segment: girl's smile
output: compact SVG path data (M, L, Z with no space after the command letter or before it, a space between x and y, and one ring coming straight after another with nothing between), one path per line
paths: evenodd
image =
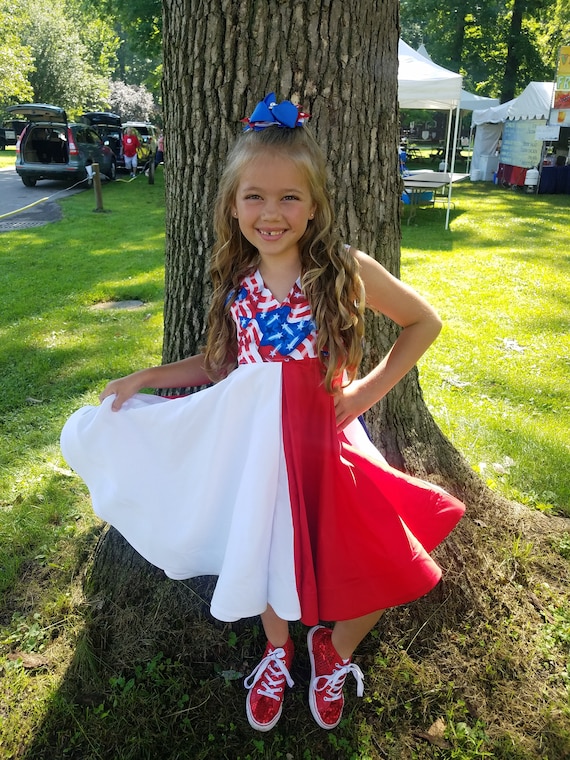
M265 152L243 171L236 195L233 211L238 220L241 232L248 241L257 248L261 256L283 257L298 256L298 242L306 231L308 222L314 215L315 207L305 175L291 160L281 155Z

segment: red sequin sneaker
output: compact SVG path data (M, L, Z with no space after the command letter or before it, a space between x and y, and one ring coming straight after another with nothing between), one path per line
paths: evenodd
M335 728L341 720L344 704L343 687L347 674L352 672L357 682L357 696L362 697L364 691L363 672L350 659L346 660L342 659L333 646L331 638L332 631L322 626L316 626L309 631L307 640L311 666L311 680L309 690L309 705L314 718L319 726L325 729Z
M268 642L265 650L264 657L254 670L244 681L244 685L249 691L246 702L246 711L249 723L255 729L261 731L268 731L274 727L280 718L282 710L285 682L291 688L294 684L289 672L293 659L294 651L293 640L289 637L284 647L275 648Z

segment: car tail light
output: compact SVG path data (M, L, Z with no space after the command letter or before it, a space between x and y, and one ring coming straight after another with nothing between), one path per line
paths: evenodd
M74 141L72 132L69 127L67 131L68 133L68 142L69 156L78 156L79 152L76 145Z

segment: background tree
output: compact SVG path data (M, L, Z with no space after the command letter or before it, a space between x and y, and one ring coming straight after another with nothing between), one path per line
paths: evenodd
M72 114L86 107L97 108L104 106L109 93L109 78L112 68L114 35L111 29L95 19L79 15L73 4L48 5L42 0L32 0L28 6L28 15L21 34L22 42L30 48L36 69L28 76L33 90L33 98L38 102L52 103L68 109Z
M218 179L226 152L241 127L239 121L265 93L273 90L302 104L311 112L313 128L329 159L335 202L344 239L377 257L393 274L400 274L399 215L400 180L396 169L398 132L397 75L398 16L396 0L379 4L361 0L357 9L340 2L296 2L229 0L206 10L202 2L164 1L164 101L166 152L166 233L164 361L172 361L197 352L203 343L209 292L208 255L212 242L211 217ZM415 370L367 415L374 439L394 465L421 474L434 473L462 495L473 486L474 475L440 432L424 404ZM102 544L92 576L97 588L134 588L127 580L138 559L113 530ZM380 360L395 338L398 328L386 319L376 318L368 322L365 369Z
M26 13L24 4L16 0L0 0L0 107L15 104L30 99L34 93L29 80L34 68L32 53L29 47L22 42L21 31L25 22Z
M124 121L132 120L137 121L149 121L156 117L158 108L152 94L143 86L129 85L121 81L112 81L110 86L109 105L110 109L120 115Z
M517 86L519 79L529 77L541 81L546 78L552 79L553 71L541 61L538 52L538 42L536 38L537 22L533 21L544 8L544 0L513 0L506 39L507 51L501 90L501 101L505 102L514 98L517 93Z
M554 0L554 2L548 3L544 9L539 21L539 28L537 32L542 59L555 70L557 65L559 48L570 43L570 3L566 0Z
M160 0L145 6L142 0L129 6L123 17L130 19L125 33L120 17L112 14L108 3L103 4L89 0L64 0L56 6L46 0L15 1L0 0L0 107L33 100L64 106L72 118L83 110L94 108L109 109L110 81L124 81L127 85L141 88L138 109L150 113L160 98L161 62L160 45L161 41L160 20L155 14L160 11ZM130 14L148 12L138 25ZM149 90L153 100L152 108L144 104ZM119 8L125 10L124 4L119 4Z
M127 3L117 0L78 0L96 9L97 13L113 20L120 25L124 38L129 40L130 47L148 58L160 58L162 45L162 5L161 0L131 0Z
M162 69L162 0L136 0L126 3L116 0L78 0L89 5L96 13L105 17L113 24L120 41L117 51L118 62L114 78L131 85L143 85L151 91L156 100L160 100Z
M552 55L553 39L559 39L559 30L566 28L570 22L570 7L565 0L559 0L554 4L541 0L495 0L477 5L461 2L443 6L434 0L401 0L402 35L406 42L417 48L422 41L435 62L463 74L465 87L480 94L499 97L504 101L521 92L530 81L542 81L552 79L556 57Z

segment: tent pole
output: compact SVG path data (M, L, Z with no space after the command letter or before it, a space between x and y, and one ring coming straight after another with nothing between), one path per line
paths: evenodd
M444 160L445 164L445 171L447 171L449 166L449 158L450 140L451 132L452 116L453 112L452 109L449 109L448 116L446 143L445 156Z
M468 155L466 167L466 173L469 174L470 172L472 158L473 150L473 126L471 123L469 137L469 142Z
M460 115L460 102L457 103L454 135L450 174L450 180L448 188L448 200L445 227L446 231L449 227L449 222L451 202L453 180L452 182L455 166L455 161L459 129Z

